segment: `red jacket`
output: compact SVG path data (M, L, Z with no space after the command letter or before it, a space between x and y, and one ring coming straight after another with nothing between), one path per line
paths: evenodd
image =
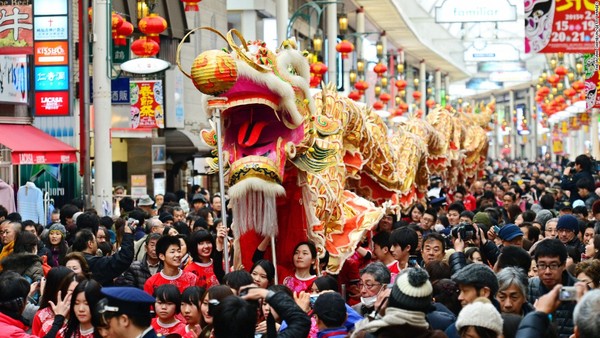
M27 327L20 321L12 318L0 312L0 330L2 337L11 338L38 338L37 336L31 335L26 332Z

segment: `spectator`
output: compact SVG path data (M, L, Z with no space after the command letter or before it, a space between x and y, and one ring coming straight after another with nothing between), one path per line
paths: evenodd
M570 192L569 196L569 200L572 204L576 200L581 198L578 193L576 183L583 178L587 178L593 182L593 179L591 171L592 167L592 162L589 156L583 154L576 157L575 161L572 167L568 166L564 169L563 174L561 181L561 189L565 190ZM574 175L572 172L573 168L575 171Z
M396 337L400 331L404 337L445 337L442 331L429 329L429 324L426 319L425 315L431 307L432 303L432 287L425 270L418 268L409 268L402 272L397 278L391 290L385 314L381 319L377 319L369 322L360 322L356 324L356 329L352 337L360 338L368 336L383 337Z
M373 240L373 253L377 260L381 262L386 265L389 270L391 274L391 278L393 281L395 277L401 270L397 260L394 257L391 252L391 247L390 238L391 236L389 232L382 231L373 236L372 242ZM417 235L412 230L414 243L418 241ZM396 230L400 232L400 229Z
M600 287L600 260L594 259L586 260L577 264L575 270L575 276L577 280L585 283L589 289L596 289Z
M348 331L344 324L347 318L346 305L341 295L335 292L330 292L319 295L313 306L313 313L315 314L319 337L336 338L344 338L348 336Z
M533 306L527 302L527 295L528 279L525 271L515 267L508 267L503 269L497 275L499 285L499 289L496 297L500 305L501 312L506 313L512 313L520 316L524 316L530 312L534 311Z
M558 237L562 243L568 247L573 247L578 251L580 255L585 252L585 245L581 242L577 236L579 229L579 225L577 219L572 215L564 215L559 217L557 225Z
M523 246L523 238L524 234L518 226L514 224L505 224L498 232L498 236L502 241L502 246L511 246L509 245L521 247Z
M162 264L162 268L160 272L147 279L144 285L144 290L149 294L153 294L158 287L165 284L171 284L177 286L180 292L183 292L187 287L196 285L198 287L197 276L190 272L184 271L180 269L181 259L180 242L178 237L172 236L162 236L156 243L156 252L159 259Z
M433 261L440 261L444 260L446 247L445 246L445 239L440 234L436 233L431 233L423 239L422 253L423 257L423 261L425 265Z
M547 239L540 242L537 246L534 253L538 270L539 277L534 277L529 281L528 294L528 301L533 304L537 299L551 291L556 285L573 286L575 281L566 270L567 249L563 243L557 239ZM568 337L573 331L573 322L571 316L574 306L571 302L563 302L556 311L552 319L553 324L558 328L558 332L561 337Z
M390 272L382 262L372 262L360 271L361 277L358 285L361 296L361 302L351 307L362 316L366 316L374 311L374 307L377 297L382 291L386 289L388 284L390 284L391 278Z
M156 233L151 233L146 237L145 244L145 253L141 260L134 261L131 265L123 274L122 278L119 279L119 285L133 286L143 290L146 281L162 269L161 263L156 252L156 246L157 242L161 237L161 235Z
M480 298L463 308L458 317L456 324L457 329L461 337L466 337L493 338L502 337L503 329L503 320L496 308L485 298Z

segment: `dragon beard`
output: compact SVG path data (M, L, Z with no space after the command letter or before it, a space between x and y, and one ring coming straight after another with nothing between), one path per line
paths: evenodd
M277 198L286 194L284 188L279 184L256 178L247 178L230 187L229 192L231 200L233 212L233 219L235 220L234 235L238 238L249 230L253 230L263 236L268 236L275 237L278 233L277 205L276 202Z

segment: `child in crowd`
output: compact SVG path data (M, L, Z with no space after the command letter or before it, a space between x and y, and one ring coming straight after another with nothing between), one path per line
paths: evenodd
M181 292L190 286L197 285L197 277L192 273L184 271L179 268L182 258L179 238L174 236L163 236L156 242L156 253L163 266L162 270L148 279L144 285L144 290L149 294L153 295L155 289L164 284L171 284L176 286L179 290Z
M170 334L175 334L184 335L186 324L176 318L176 315L180 313L181 294L175 285L168 284L164 284L155 289L154 296L156 300L154 308L156 315L152 320L151 324L157 334L160 335L166 336Z
M196 338L201 331L200 323L202 318L201 309L201 299L206 290L200 287L192 286L185 289L181 296L181 313L187 324L181 334L182 338Z

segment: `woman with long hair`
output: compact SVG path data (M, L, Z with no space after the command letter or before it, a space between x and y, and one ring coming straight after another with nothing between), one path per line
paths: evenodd
M63 298L73 291L77 284L77 280L73 271L63 266L59 266L53 268L49 271L44 284L41 288L41 292L42 294L38 310L34 316L32 324L32 334L41 337L48 333L54 320L55 315L50 304L52 303L56 304L59 297L59 294Z
M200 323L202 330L198 338L208 338L212 336L213 328L213 321L212 312L209 308L213 305L209 305L211 300L215 300L219 302L226 298L226 297L234 295L230 287L223 285L217 285L211 287L206 291L202 297L201 310L202 317Z
M307 241L298 243L294 249L293 257L294 271L293 275L285 277L282 283L294 292L302 292L300 291L310 292L310 288L317 277L315 269L315 265L317 258L317 251L315 245L310 242Z
M216 242L212 235L206 230L200 230L193 233L189 243L190 244L188 250L192 258L192 262L187 265L184 270L195 274L198 279L198 286L209 288L214 285L219 285L225 273L222 264L223 256L222 252L223 248L223 242L226 230L222 227L219 231L219 235Z
M63 260L68 251L68 245L66 239L66 230L64 226L59 223L54 223L49 229L48 236L42 240L48 250L46 252L47 259L47 263L52 267L56 267L64 263Z
M100 291L102 286L99 283L92 279L93 280L83 280L76 286L71 297L71 304L69 318L64 338L99 338L101 337L99 333L94 327L92 323L92 314L99 300L103 298Z
M200 327L202 315L201 310L202 297L206 291L203 287L191 286L184 290L181 296L181 314L186 322L185 329L181 338L196 338L201 331L201 327Z

